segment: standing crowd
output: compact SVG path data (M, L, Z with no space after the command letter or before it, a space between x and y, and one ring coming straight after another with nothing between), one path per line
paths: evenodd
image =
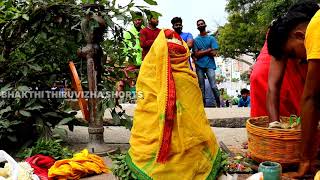
M217 85L215 72L216 68L215 57L217 55L217 51L219 47L214 35L209 35L206 29L207 25L203 19L199 19L196 23L197 28L199 31L199 35L195 38L193 38L192 34L187 32L182 32L183 26L181 17L174 17L171 21L173 30L178 34L187 45L191 54L190 58L188 59L190 70L195 71L198 79L199 85L202 92L203 103L206 105L206 96L213 94L214 98L214 107L220 107L221 105L220 94ZM136 72L137 75L143 61L161 30L157 27L159 22L157 17L150 15L148 17L148 23L146 27L143 26L143 14L140 12L136 12L132 15L133 21L133 26L128 31L124 33L124 42L126 47L125 52L128 58L128 65L124 70L126 74L129 72ZM122 80L118 85L117 91L123 91L125 84ZM131 89L135 86L134 78L128 83ZM205 82L207 80L210 87L209 90L210 92L206 91ZM129 55L130 49L135 51L133 54Z

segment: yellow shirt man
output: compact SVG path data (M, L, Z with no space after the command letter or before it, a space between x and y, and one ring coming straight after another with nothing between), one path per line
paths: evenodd
M308 60L313 59L320 59L320 9L313 17L308 25L306 32L305 41L305 45L307 53L307 58Z
M309 23L306 31L305 40L305 46L308 60L319 60L320 58L320 10L318 10ZM318 172L314 178L314 180L320 180L320 171L318 171Z

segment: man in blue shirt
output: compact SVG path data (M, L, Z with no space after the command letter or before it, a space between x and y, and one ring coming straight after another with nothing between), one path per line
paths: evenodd
M175 17L171 20L172 26L172 27L181 37L187 44L190 49L193 47L193 37L191 33L188 33L182 32L183 25L182 24L182 19L179 17Z
M191 33L182 32L183 25L182 24L182 19L179 17L175 17L171 20L172 26L172 27L180 36L187 44L190 50L191 48L192 50L193 44L193 37ZM189 59L190 69L193 70L191 59L190 57Z
M218 45L214 37L213 36L209 36L206 31L206 25L204 20L202 19L201 19L197 21L197 27L200 32L200 35L195 38L194 43L193 51L196 58L197 59L195 63L196 65L196 71L198 78L200 89L201 89L204 103L205 105L205 75L207 76L209 83L216 101L216 106L220 108L220 97L218 88L216 84L215 75L216 66L214 57L215 57L217 53Z
M250 98L249 94L250 96L250 91L247 89L242 89L241 92L241 98L239 100L238 107L250 107Z

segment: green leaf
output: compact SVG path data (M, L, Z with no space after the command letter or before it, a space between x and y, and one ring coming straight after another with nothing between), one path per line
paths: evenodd
M118 15L115 17L119 20L125 20L125 17L122 15Z
M295 115L291 115L289 121L290 126L293 124L294 120L296 117Z
M62 118L62 116L55 112L48 112L42 115L47 116L49 116L58 118Z
M71 30L78 30L77 27L79 27L81 23L82 22L78 22L78 23L71 27Z
M1 109L0 111L0 115L1 115L12 110L10 106L8 106L4 109Z
M150 11L151 13L154 17L158 17L162 16L162 14L155 11Z
M297 124L301 124L301 117L298 117L296 120Z
M5 106L5 101L3 100L1 100L0 103L0 109L4 104Z
M59 143L63 142L62 141L62 139L57 139L55 140L54 141L54 142Z
M153 0L144 0L147 4L152 5L157 5L157 2Z
M42 33L41 31L40 36L42 39L47 39L47 33L43 32Z
M134 179L138 179L137 176L133 173L131 173L131 177Z
M22 17L24 19L28 21L29 20L29 16L27 14L23 14Z
M26 108L26 110L38 110L44 108L44 107L40 105L36 105L31 107Z
M23 110L19 110L19 113L24 116L29 117L31 116L31 113L27 111Z
M5 59L1 54L0 56L0 62L4 62L5 60ZM0 25L1 23L1 18L0 20Z
M17 89L21 92L25 92L30 90L31 89L27 86L18 86L18 88Z
M22 72L23 75L26 76L28 72L28 68L25 66L24 65Z
M42 68L37 64L28 64L29 68L34 70L37 71L42 71Z
M36 99L31 99L26 105L25 107L28 107L35 103Z
M115 108L116 105L114 101L113 100L109 100L107 105L109 109L110 108Z
M109 18L111 17L107 16L105 18L108 28L109 27L113 28L114 26L114 22Z
M6 129L10 126L10 122L7 120L2 121L4 120L0 121L0 125L2 125L0 127Z
M119 116L115 110L114 108L111 112L112 117L115 124L118 125L121 123L121 120Z
M7 138L12 142L17 142L17 137L15 136L8 136Z
M9 86L12 86L10 84L6 84L5 86L0 89L1 92L6 92L11 90L13 88Z
M58 123L58 125L64 125L68 123L74 119L71 117L67 117L69 118L65 118Z

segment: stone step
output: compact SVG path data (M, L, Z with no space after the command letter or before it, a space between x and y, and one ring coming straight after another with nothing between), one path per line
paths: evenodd
M211 126L214 127L219 127L238 128L245 127L245 123L246 121L250 116L250 108L244 108L233 107L229 108L205 108L205 110L206 114ZM105 125L109 126L116 125L120 125L118 124L114 124L111 114L109 110L106 110L104 114L103 120ZM136 104L122 104L122 107L125 111L127 115L133 117ZM81 111L78 111L76 117L76 118L81 119L83 119L83 115L82 115Z

